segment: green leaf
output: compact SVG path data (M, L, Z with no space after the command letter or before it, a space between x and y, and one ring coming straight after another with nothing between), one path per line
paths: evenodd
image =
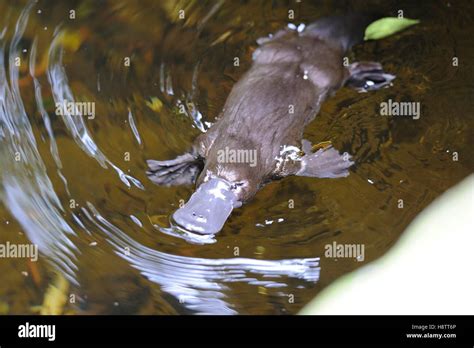
M420 22L419 20L405 18L391 17L386 17L373 22L366 28L365 33L364 40L376 40L384 38L394 34Z

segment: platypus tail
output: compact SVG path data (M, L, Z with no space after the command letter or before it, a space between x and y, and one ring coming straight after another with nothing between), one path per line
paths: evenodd
M332 43L338 43L342 48L345 53L348 50L353 46L363 41L365 30L369 24L382 17L380 14L374 14L354 13L350 14L324 17L307 26L303 33L300 35L311 36L316 36L320 38L325 39Z

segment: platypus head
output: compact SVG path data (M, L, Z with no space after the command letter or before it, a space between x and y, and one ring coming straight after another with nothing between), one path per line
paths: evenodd
M233 184L222 178L213 178L201 184L191 197L187 203L173 214L173 221L188 231L195 232L202 234L217 234L223 227L225 222L234 208L240 207L242 203L239 200L237 195L233 189Z
M226 221L234 208L238 208L246 201L255 195L262 183L262 171L257 162L241 163L227 163L215 153L211 153L207 160L203 171L197 181L197 189L186 204L177 210L173 215L173 219L176 224L188 231L195 232L202 234L216 234L222 229Z

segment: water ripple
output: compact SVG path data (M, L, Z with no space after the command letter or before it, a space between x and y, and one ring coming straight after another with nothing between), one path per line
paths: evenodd
M8 77L6 71L4 38L6 31L2 32L0 51L0 81L6 81L0 84L0 153L1 175L0 198L20 224L30 241L38 246L41 253L76 286L80 286L78 274L79 243L84 233L107 240L116 254L125 260L145 277L160 286L162 290L177 298L182 305L193 312L204 314L237 314L238 310L229 298L232 283L241 283L268 288L288 287L288 280L292 278L311 283L317 282L319 278L319 258L302 258L275 260L264 260L248 258L220 258L212 259L177 255L153 249L140 243L114 224L89 201L81 209L82 215L66 210L48 175L48 170L40 154L30 119L23 104L19 86L19 67L14 64L19 52L19 45L26 29L30 12L36 3L32 0L21 13L8 52ZM96 143L83 115L75 115L65 109L58 116L66 128L68 135L81 150L98 162L105 171L111 167L128 188L135 187L144 190L143 184L137 179L125 173L106 156ZM49 142L49 149L58 175L64 183L66 198L70 198L68 179L62 174L63 167L53 125L57 120L49 116L43 97L43 90L37 74L38 37L34 37L30 46L29 63L29 73L33 86L35 105L43 123ZM60 39L65 32L57 25L47 53L48 62L46 72L55 104L75 103L76 99L69 84L63 61L64 50ZM191 92L184 95L182 104L197 128L204 132L210 124L205 123L194 101L198 92L198 80L199 63L193 70ZM160 75L160 89L171 97L174 93L170 71L162 64ZM143 142L130 107L128 107L128 122L136 142L142 148ZM145 228L142 223L134 214L127 214L139 229Z
M65 222L62 216L64 210L59 199L47 174L45 166L37 149L36 141L20 95L18 81L19 72L17 67L13 62L18 50L18 44L27 23L30 6L23 11L17 24L10 48L9 86L5 69L5 52L3 43L0 49L0 81L4 81L0 86L0 137L1 183L0 196L5 205L21 225L32 243L37 245L41 253L47 256L52 263L62 271L71 282L76 283L74 274L77 269L74 262L76 248L69 237L75 234L71 226Z
M143 190L143 184L137 179L125 173L117 166L110 161L97 146L85 123L84 117L79 115L72 114L66 107L61 114L62 119L71 135L78 146L91 157L95 159L103 168L107 168L108 163L117 173L121 181L130 188L132 184L137 187ZM53 95L56 105L63 105L67 104L74 105L75 101L73 94L69 86L66 73L62 64L63 50L60 43L61 32L58 32L54 39L49 51L49 64L47 72Z
M284 287L288 285L283 282L276 280L284 276L300 279L310 282L316 282L319 278L319 258L272 260L261 260L245 258L215 259L188 257L161 252L142 245L134 240L100 214L91 202L87 202L88 209L83 208L84 215L103 233L110 244L115 247L116 254L126 260L150 280L161 285L162 289L178 298L188 308L203 314L236 314L229 303L225 302L225 283L244 282L253 285L268 287Z

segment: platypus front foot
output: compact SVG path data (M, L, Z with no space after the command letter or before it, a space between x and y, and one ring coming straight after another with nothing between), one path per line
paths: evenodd
M194 184L197 177L202 168L202 161L198 158L190 153L186 153L175 158L176 159L162 161L154 160L147 160L149 170L146 172L149 179L158 185L169 186Z
M311 147L306 140L303 143L303 150L306 154L301 157L300 168L296 173L296 175L301 176L324 178L332 178L347 177L349 173L348 169L355 163L351 161L351 157L348 153L341 154L331 146L321 149L316 152L311 152Z
M395 76L384 72L381 64L376 62L358 62L351 64L348 68L349 77L346 82L345 86L353 88L361 92L365 92L379 89L388 85L395 79Z

